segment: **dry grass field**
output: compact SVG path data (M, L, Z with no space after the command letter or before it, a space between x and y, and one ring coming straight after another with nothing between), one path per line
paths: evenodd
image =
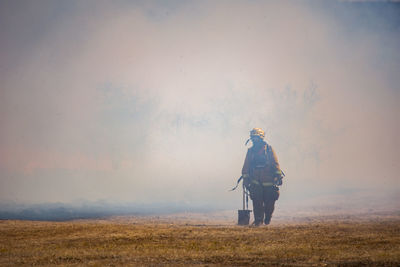
M288 222L277 220L272 225L255 228L236 226L233 221L197 218L188 214L184 216L146 217L130 217L112 218L105 220L87 220L62 222L12 221L8 220L0 221L0 266L160 266L333 266L400 266L400 215L365 217L325 217L305 218Z

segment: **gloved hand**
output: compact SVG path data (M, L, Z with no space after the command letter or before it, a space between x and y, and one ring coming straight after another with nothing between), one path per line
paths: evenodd
M282 177L275 177L274 179L274 183L278 186L282 185Z
M249 188L251 182L250 181L250 177L246 176L248 177L244 177L243 179L243 183L246 188Z

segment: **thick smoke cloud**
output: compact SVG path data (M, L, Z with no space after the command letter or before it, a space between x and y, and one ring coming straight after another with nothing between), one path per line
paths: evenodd
M230 208L240 205L240 192L227 193L240 174L246 150L244 144L252 127L260 127L266 130L266 138L277 152L280 163L287 176L281 195L281 201L288 203L330 195L370 194L388 198L399 192L399 131L398 114L400 57L398 52L400 21L398 4L377 2L295 1L137 1L34 1L2 1L0 5L0 82L0 195L3 202L12 201L28 203L47 202L70 202L78 199L149 203L177 203L214 205Z

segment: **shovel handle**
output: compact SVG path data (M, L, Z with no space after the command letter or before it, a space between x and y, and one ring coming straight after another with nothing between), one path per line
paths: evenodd
M242 184L243 198L243 210L245 210L245 187L243 182Z

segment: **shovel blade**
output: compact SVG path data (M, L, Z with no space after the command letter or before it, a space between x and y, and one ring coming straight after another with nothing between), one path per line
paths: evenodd
M250 218L250 214L251 210L238 210L238 225L249 225Z

